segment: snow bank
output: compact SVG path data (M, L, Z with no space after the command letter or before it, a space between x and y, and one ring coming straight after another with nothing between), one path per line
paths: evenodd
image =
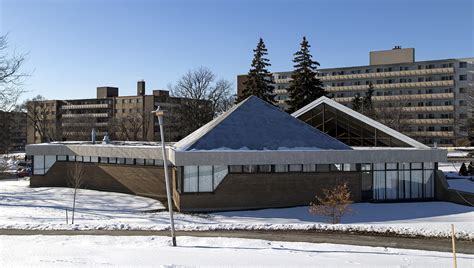
M326 243L282 242L252 239L230 238L210 238L177 236L177 247L170 247L169 237L151 236L4 236L0 238L0 267L35 267L39 265L49 267L79 266L84 267L122 266L131 267L189 267L193 266L233 267L237 266L254 267L360 267L449 267L452 263L451 253L375 247L330 244ZM463 254L457 254L458 267L470 267L474 260L473 255Z
M177 230L189 231L220 230L305 230L366 233L393 234L406 236L449 237L452 223L456 226L456 235L459 239L474 240L474 208L445 202L419 202L417 203L398 203L382 204L360 203L353 205L354 213L343 218L343 223L335 225L325 223L324 219L310 214L307 207L214 213L210 214L193 214L175 213L175 219ZM74 225L65 223L66 209L72 207L72 189L64 188L28 188L28 181L0 181L0 229L55 230L168 230L168 214L161 203L152 199L125 194L85 190L79 191Z

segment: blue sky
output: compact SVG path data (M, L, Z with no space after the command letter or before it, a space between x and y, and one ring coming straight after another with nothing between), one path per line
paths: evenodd
M164 89L188 70L201 66L208 66L218 77L227 79L236 84L236 74L246 73L250 66L252 51L260 37L264 38L272 65L270 71L283 71L292 69L292 54L298 49L302 36L306 35L310 42L314 58L320 62L322 68L368 64L368 51L389 49L396 45L415 47L417 60L474 56L473 28L474 24L473 0L410 0L384 1L380 0L340 1L261 1L255 0L213 1L81 0L0 0L0 34L9 33L10 46L18 51L30 53L24 69L33 73L25 86L29 91L25 97L41 94L50 99L79 98L95 97L95 87L106 85L119 87L121 95L135 94L136 80L146 79L148 94L153 89Z

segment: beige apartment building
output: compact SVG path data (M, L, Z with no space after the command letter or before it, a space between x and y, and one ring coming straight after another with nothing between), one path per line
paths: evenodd
M151 95L145 95L145 81L137 81L137 94L130 96L119 96L119 89L115 87L97 87L97 98L66 100L49 100L32 102L28 103L27 144L54 141L87 141L91 139L91 133L94 128L99 142L107 133L111 139L123 141L158 141L160 135L158 121L151 112L159 106L166 111L165 126L165 140L170 141L177 141L187 134L180 131L178 116L178 111L183 103L190 100L184 98L172 97L167 90L153 90Z
M472 101L474 74L474 58L463 58L422 61L415 61L415 48L402 48L397 46L391 50L377 51L371 51L369 57L370 61L369 65L320 69L317 75L322 81L330 97L336 101L349 107L353 98L357 95L363 97L371 84L374 90L372 99L375 106L393 110L393 113L401 113L399 131L427 145L450 146L461 145L468 138L465 123L467 118L472 117ZM273 74L277 105L283 109L288 108L285 102L289 97L286 89L289 85L291 78L291 72L277 72ZM238 93L242 92L246 75L239 75L238 80Z

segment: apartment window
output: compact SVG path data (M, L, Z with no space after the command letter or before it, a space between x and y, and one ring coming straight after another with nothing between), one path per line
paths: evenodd
M243 172L246 173L256 173L257 171L257 166L255 165L244 165L243 168Z
M289 165L289 171L292 172L302 172L302 165L296 164L291 164L293 165Z
M462 119L466 119L467 118L467 114L465 113L461 113L460 115L459 113L459 118Z
M444 90L445 93L449 93L453 92L452 88L449 88Z
M460 80L462 81L467 80L467 75L460 75L459 77L459 81Z
M383 80L377 80L376 83L379 84L383 84Z
M452 105L451 101L445 101L444 104L446 106Z
M365 73L371 73L371 69L367 69L366 68Z
M466 88L459 88L459 92L462 93L466 93L467 92Z
M418 82L424 82L424 78L423 77L419 77L418 80Z
M378 73L383 71L383 69L381 68L377 68L376 71Z
M459 65L460 68L466 68L467 66L467 62L460 62Z
M262 173L268 173L272 172L272 166L270 165L259 165L258 167L258 171Z
M466 104L464 100L460 100L459 103L460 106L466 106Z

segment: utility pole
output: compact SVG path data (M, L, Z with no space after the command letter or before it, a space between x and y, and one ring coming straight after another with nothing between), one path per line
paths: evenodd
M170 227L173 247L177 246L176 245L176 241L174 223L171 192L171 187L169 179L168 169L167 162L167 157L165 144L163 126L163 122L164 110L160 110L160 107L158 106L157 110L152 112L154 114L158 117L160 131L162 150L162 154L165 177L165 184L167 196L167 200L170 220Z

